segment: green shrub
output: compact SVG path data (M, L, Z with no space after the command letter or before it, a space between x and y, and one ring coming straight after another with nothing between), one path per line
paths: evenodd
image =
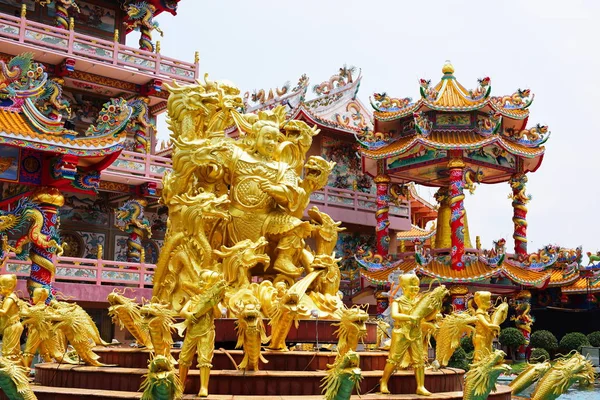
M510 327L508 328L502 329L499 336L499 340L501 344L510 348L515 348L526 343L525 337L521 331L516 328Z
M515 360L516 350L520 346L525 344L526 340L522 332L516 328L510 327L501 330L498 338L501 344L509 348L511 357L513 361Z
M549 354L548 351L542 348L534 348L532 352L531 351L530 360L532 362L539 362L548 361L551 359Z
M458 347L453 354L448 363L448 367L457 368L467 371L469 370L469 365L470 361L466 352L462 347Z
M558 347L558 341L556 337L550 331L544 330L540 330L533 332L530 338L530 346L537 349L538 348L544 349L550 352L555 351Z
M592 346L596 347L600 347L600 331L596 331L587 335L588 340L591 345Z
M560 341L559 346L561 350L567 353L574 350L581 352L581 346L590 346L590 342L589 342L587 337L583 333L577 332L572 332L565 335Z
M464 336L460 341L460 347L467 353L473 352L474 350L474 346L472 340L472 336Z

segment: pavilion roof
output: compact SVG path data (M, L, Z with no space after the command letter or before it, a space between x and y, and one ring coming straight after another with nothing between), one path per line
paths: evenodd
M435 226L429 230L423 229L415 225L411 225L411 229L407 231L401 231L396 234L398 240L412 240L419 239L423 240L431 238L436 232Z
M379 284L383 284L387 283L389 274L395 271L400 271L404 273L414 271L418 274L439 279L443 282L462 283L476 282L492 278L493 277L503 276L520 285L532 287L544 287L550 279L550 271L544 271L540 272L525 269L518 266L503 262L500 266L492 266L480 260L476 260L472 262L465 268L459 271L453 269L445 261L438 259L433 259L425 265L420 265L416 259L407 259L395 264L393 268L384 268L376 270L361 270L362 276L374 283Z
M583 277L578 276L578 279L568 286L561 286L561 293L572 294L600 293L600 275L593 278L589 278Z

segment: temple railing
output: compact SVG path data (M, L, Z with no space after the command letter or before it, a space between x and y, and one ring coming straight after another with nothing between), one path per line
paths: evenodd
M94 259L67 257L56 257L54 261L56 267L55 280L56 283L67 282L94 285L98 286L105 285L121 286L137 288L151 287L155 268L155 264L135 263L98 259ZM10 254L8 258L4 260L1 266L0 273L4 274L6 273L15 274L20 277L29 277L31 262L27 260L18 260L14 258L14 254Z
M159 54L126 46L117 42L98 38L78 33L73 30L66 30L29 20L24 17L16 17L0 12L0 40L6 40L37 47L46 52L67 56L76 56L90 61L132 70L138 73L144 73L158 78L170 80L174 79L187 82L193 82L198 77L199 71L198 64L180 61Z
M102 172L102 179L112 181L119 181L128 180L127 183L134 184L139 184L147 182L154 182L160 185L164 174L167 170L171 170L172 160L169 158L148 154L138 153L124 150L114 162Z
M102 172L102 179L113 181L124 181L130 184L141 184L147 182L154 182L161 186L162 176L167 170L171 170L172 162L170 158L127 151L123 151L115 162ZM372 194L326 186L323 190L315 191L311 196L311 204L340 208L357 211L375 212L377 208L376 203L376 195ZM403 202L397 205L390 205L390 216L410 219L410 206L408 202Z
M163 175L166 171L171 170L171 158L157 156L150 154L143 154L124 150L116 161L102 172L102 179L111 180L115 179L120 181L124 179L131 184L140 184L146 182L155 182L160 186ZM348 210L373 212L377 211L377 195L370 193L366 193L345 189L340 189L327 186L322 190L316 191L310 197L311 204L348 209ZM410 218L410 203L403 202L398 205L390 205L390 216L402 218Z
M311 194L311 204L316 205L321 205L327 207L343 208L354 211L365 211L374 213L377 209L376 201L378 197L374 194L326 186L323 190L315 192ZM410 206L408 202L403 202L399 205L390 205L389 215L403 218L410 218Z

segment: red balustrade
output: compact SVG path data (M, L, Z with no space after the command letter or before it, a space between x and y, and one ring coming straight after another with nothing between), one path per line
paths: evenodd
M7 45L14 43L24 44L42 50L44 54L49 53L60 56L73 56L90 62L113 66L165 80L173 79L186 82L194 82L199 75L199 63L184 62L155 53L126 46L117 42L98 38L78 33L73 30L66 30L29 20L24 17L16 17L0 12L0 43L4 42Z

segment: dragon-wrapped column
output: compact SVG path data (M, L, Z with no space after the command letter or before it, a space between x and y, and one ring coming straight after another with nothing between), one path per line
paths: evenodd
M449 194L450 198L449 202L451 213L450 225L451 231L451 265L453 270L461 270L465 268L463 258L465 249L464 238L464 217L465 213L463 201L465 197L463 191L465 185L464 178L464 173L465 163L460 159L452 159L448 165L450 176Z
M530 199L530 196L525 194L526 184L528 180L526 174L518 173L512 176L509 182L512 189L512 194L508 197L512 198L514 231L513 235L514 241L514 251L518 259L525 259L528 253L527 248L527 223L526 218L528 210L526 206Z
M59 249L58 247L48 246L48 242L55 243L60 247L59 223L58 209L64 205L64 197L57 188L49 187L42 187L31 193L30 200L38 205L42 216L41 220L34 220L30 232L31 247L29 255L31 262L31 267L30 276L27 283L29 294L32 299L34 288L43 287L49 289L50 294L47 301L49 302L53 297L53 292L52 284L55 274L55 267L53 257ZM42 225L38 233L37 226Z
M390 199L389 192L390 180L389 176L382 174L375 177L376 189L377 196L376 203L377 208L376 215L376 230L377 250L377 254L385 257L388 255L390 239L389 236L389 207Z
M130 199L123 206L115 210L115 226L128 234L127 247L127 262L136 263L142 262L142 253L143 247L141 241L147 237L151 237L151 232L149 220L144 216L144 208L148 203L144 200Z

